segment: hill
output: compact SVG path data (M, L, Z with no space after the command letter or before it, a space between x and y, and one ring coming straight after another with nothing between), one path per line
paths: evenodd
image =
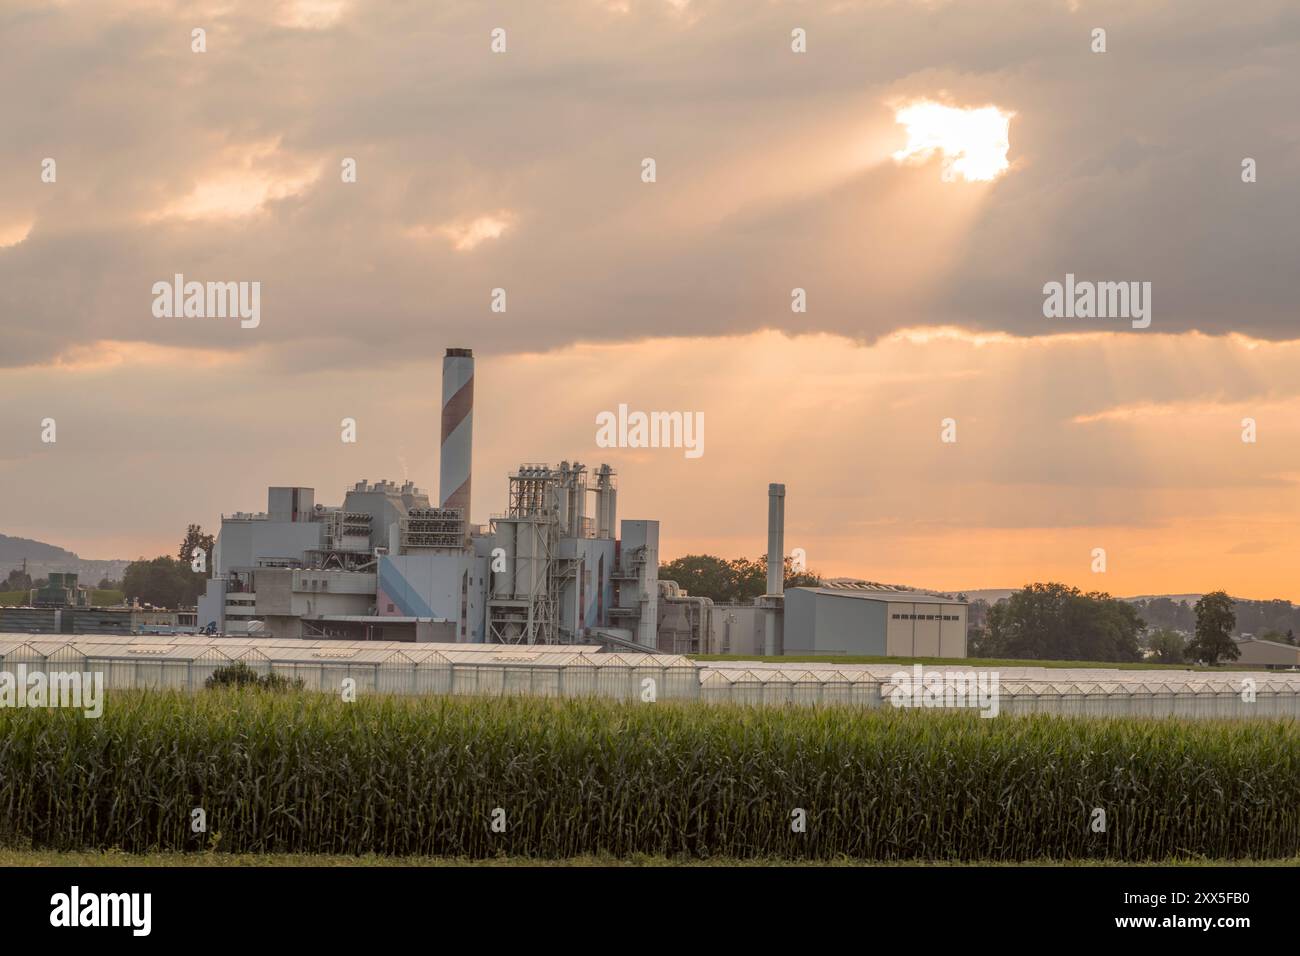
M11 569L20 568L26 559L28 572L33 579L47 577L52 572L74 572L78 574L80 583L93 586L103 579L120 580L130 560L124 559L95 560L82 558L74 552L43 542L25 538L0 534L0 580L4 579Z
M24 558L30 561L65 561L74 562L80 560L79 556L65 549L36 540L0 534L0 563L21 562Z

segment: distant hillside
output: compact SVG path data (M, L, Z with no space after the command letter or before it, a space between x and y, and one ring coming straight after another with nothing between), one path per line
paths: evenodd
M0 562L7 563L24 559L40 561L80 561L79 555L59 547L30 539L0 534Z
M25 558L28 571L32 578L48 577L51 572L74 572L78 574L80 583L93 586L103 579L121 580L129 560L123 559L98 560L82 559L75 553L59 547L35 540L0 534L0 580L4 579L10 570L21 567Z
M971 602L980 599L992 604L1009 597L1021 588L995 588L993 589L977 589L951 592L955 593L965 593ZM1192 606L1202 595L1198 593L1192 594L1160 595L1151 594L1123 597L1119 599L1130 602L1151 601L1162 599L1167 599L1176 603L1180 601L1185 601ZM1233 598L1240 601L1244 599Z

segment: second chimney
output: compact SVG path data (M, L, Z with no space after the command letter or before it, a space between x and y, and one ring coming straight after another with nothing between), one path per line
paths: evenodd
M439 501L442 508L460 508L467 527L471 519L472 434L474 364L472 349L448 348L443 363Z

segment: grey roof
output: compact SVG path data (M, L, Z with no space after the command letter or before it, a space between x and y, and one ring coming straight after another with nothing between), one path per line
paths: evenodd
M1300 651L1300 648L1295 645L1274 641L1261 639L1253 636L1248 637L1233 637L1232 639L1235 643L1242 644L1258 644L1285 649L1291 651Z
M788 591L803 591L825 596L903 604L934 604L967 606L967 602L920 592L898 591L869 591L852 589L799 587L788 589Z
M913 592L917 589L905 586L886 584L859 579L845 578L822 579L820 587L839 590L872 591L901 592Z

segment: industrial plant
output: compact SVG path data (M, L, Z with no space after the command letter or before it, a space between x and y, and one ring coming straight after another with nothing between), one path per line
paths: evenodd
M922 654L965 657L965 605L913 592L832 585L783 593L785 485L769 485L767 593L751 605L718 605L659 577L659 521L618 518L618 476L610 465L523 463L508 477L507 508L484 525L472 523L474 358L470 349L450 348L443 361L439 494L436 501L412 482L358 481L336 506L316 502L312 487L270 487L265 512L223 515L212 558L213 574L198 605L198 628L213 634L283 638L538 645L587 644L612 649L662 653L801 654Z
M449 349L444 357L439 495L436 502L411 482L358 482L336 507L317 503L311 487L271 487L265 513L223 516L213 555L213 575L199 604L199 627L214 633L284 637L546 645L587 643L642 650L697 650L707 644L709 617L701 602L658 585L658 524L656 520L617 520L617 473L606 463L592 469L580 462L524 463L508 479L507 510L483 526L471 522L474 376L474 357L469 349ZM658 628L661 604L668 607L665 629Z

